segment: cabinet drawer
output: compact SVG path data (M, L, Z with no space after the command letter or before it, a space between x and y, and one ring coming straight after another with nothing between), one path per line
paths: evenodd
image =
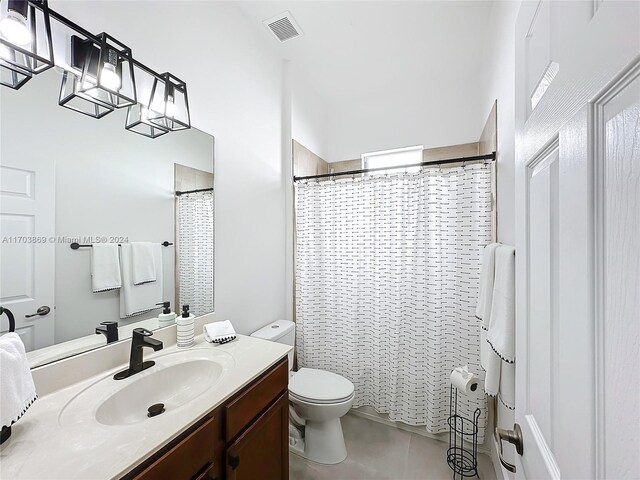
M188 480L204 471L215 470L219 463L221 451L223 447L221 440L221 424L217 413L165 453L157 460L136 476L134 480L164 480L168 479L177 480Z
M229 441L236 437L246 426L287 389L288 381L288 358L286 357L261 378L228 404L225 408L226 412L226 440Z

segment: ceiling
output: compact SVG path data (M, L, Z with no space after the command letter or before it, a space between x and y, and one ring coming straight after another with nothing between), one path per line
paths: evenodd
M452 79L458 85L461 80L472 82L478 76L482 63L481 55L492 1L419 1L409 2L387 1L382 2L362 1L298 1L294 2L264 1L260 2L237 2L239 7L256 27L257 31L284 59L291 60L328 104L365 99L392 90L417 89L434 91L446 86ZM303 31L303 35L281 44L261 22L286 10L291 12Z

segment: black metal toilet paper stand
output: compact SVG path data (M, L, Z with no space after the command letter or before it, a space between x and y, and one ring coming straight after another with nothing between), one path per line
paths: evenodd
M450 387L450 416L448 417L449 433L449 447L447 451L447 463L454 473L452 479L468 477L479 477L477 468L478 464L478 424L481 411L478 407L474 412L473 419L466 418L458 414L458 390L452 384Z

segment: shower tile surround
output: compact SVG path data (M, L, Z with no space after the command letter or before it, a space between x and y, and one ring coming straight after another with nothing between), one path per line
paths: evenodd
M334 162L328 162L295 140L292 140L292 155L294 176L309 176L357 170L363 168L361 159L357 159ZM427 162L460 157L468 157L495 151L488 149L495 145L495 127L491 129L486 127L491 125L491 121L495 122L495 114L496 106L494 105L480 140L481 141L442 147L428 148L423 150L423 161Z
M470 143L442 147L428 148L423 150L423 162L442 160L451 158L475 156L480 154L480 142L472 142ZM363 168L361 159L348 160L328 163L328 170L334 172L341 172L355 170ZM481 152L484 153L491 153L492 149L490 152ZM299 164L295 163L296 167ZM303 175L295 173L297 175Z

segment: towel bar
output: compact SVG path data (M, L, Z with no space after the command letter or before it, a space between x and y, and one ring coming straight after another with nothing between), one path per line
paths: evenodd
M76 250L80 248L91 248L93 244L80 244L76 242L74 242L70 244L70 248L74 250ZM167 241L165 241L161 243L161 245L167 247L175 244L172 243ZM119 247L122 244L118 244Z

